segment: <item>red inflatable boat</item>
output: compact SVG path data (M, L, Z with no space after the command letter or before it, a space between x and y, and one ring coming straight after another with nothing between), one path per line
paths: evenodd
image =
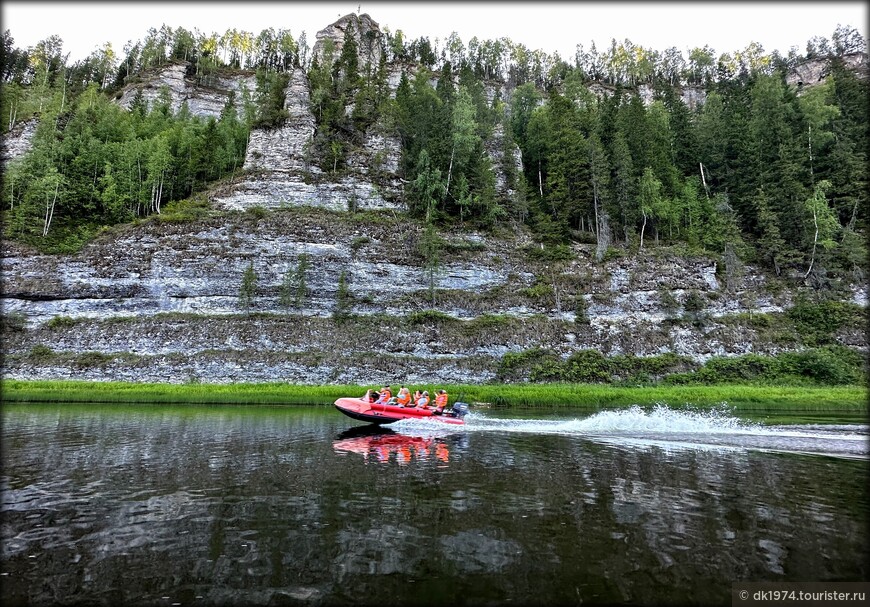
M387 424L406 419L423 419L448 424L461 425L465 423L463 418L467 411L467 403L456 402L451 410L447 410L442 414L434 414L433 409L425 409L414 407L402 407L395 405L370 403L360 398L345 397L339 399L334 403L337 409L346 415L356 420L379 424Z

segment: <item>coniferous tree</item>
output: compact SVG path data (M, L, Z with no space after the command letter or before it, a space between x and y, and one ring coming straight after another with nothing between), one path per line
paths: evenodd
M250 313L250 309L253 304L257 289L257 275L253 267L253 263L251 260L243 275L238 297L239 305L246 313Z

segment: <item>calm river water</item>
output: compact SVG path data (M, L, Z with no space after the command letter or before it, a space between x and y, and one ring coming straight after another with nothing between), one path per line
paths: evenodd
M729 604L733 581L853 581L868 580L868 425L862 418L765 425L726 415L636 409L618 412L507 415L496 411L472 412L465 427L435 431L423 422L403 422L375 431L329 408L4 405L2 412L2 604L226 605L437 605L626 603L661 604Z

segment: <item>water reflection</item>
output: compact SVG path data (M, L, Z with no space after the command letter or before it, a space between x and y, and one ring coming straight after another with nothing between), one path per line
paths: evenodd
M383 464L392 460L403 467L413 462L434 459L444 464L448 464L450 460L450 446L446 439L441 437L407 435L385 427L369 425L352 428L340 433L333 442L333 448L337 454L353 453L362 455L364 463L375 462Z
M725 445L682 446L647 419L644 436L616 436L611 425L592 436L579 420L580 432L566 431L574 422L531 422L540 429L474 421L452 434L433 434L407 425L394 428L350 427L345 417L318 409L124 409L72 407L4 407L2 434L2 604L227 604L334 603L354 604L573 604L578 602L727 603L734 580L865 580L868 574L868 460L793 453L778 435L776 452ZM836 445L865 430L847 423L830 437ZM797 428L795 440L823 440L824 432ZM680 440L695 435L687 425Z

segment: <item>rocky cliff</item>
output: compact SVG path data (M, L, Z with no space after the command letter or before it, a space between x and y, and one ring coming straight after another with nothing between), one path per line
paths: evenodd
M831 64L829 60L824 58L806 60L793 68L786 77L787 84L800 90L822 83L831 72ZM868 68L867 55L863 53L853 53L843 57L843 62L846 68L850 70L860 77L866 78L868 74Z
M141 94L141 98L152 108L164 93L168 94L172 111L176 114L186 102L191 115L205 117L219 117L233 92L237 109L245 93L253 96L256 89L256 80L254 74L244 72L234 75L214 76L199 79L188 75L190 63L179 61L141 75L132 83L124 87L116 101L122 106L129 109L137 95Z
M243 174L209 191L210 215L194 221L174 222L158 217L109 230L74 256L45 256L7 242L2 247L4 377L186 382L287 381L304 383L485 382L497 378L503 355L544 347L564 357L583 349L641 356L675 352L700 363L712 356L800 349L802 338L786 325L774 329L752 321L752 313L778 314L792 305L796 292L750 266L728 281L716 260L656 247L631 255L617 248L602 262L595 262L592 246L575 245L572 262L542 262L523 231L490 235L459 231L450 234L434 274L427 273L419 253L420 227L400 213L404 206L399 167L400 145L393 131L376 122L367 132L340 175L328 174L310 162L308 148L316 129L306 74L298 68L291 76L283 103L290 116L281 127L251 131ZM138 90L151 102L167 89L174 111L186 103L194 115L218 115L232 93L255 89L251 74L216 79L203 88L181 63L168 66L122 92L117 102L129 106ZM322 54L328 39L338 46L348 26L354 26L361 61L378 61L378 26L367 16L351 15L319 32L314 51ZM506 144L499 126L486 144L501 197L513 196L507 174L521 169L519 150ZM250 266L257 278L250 308L240 306L241 277ZM839 343L868 349L864 332L851 325L840 330ZM34 124L4 142L6 155L22 154ZM303 294L289 302L281 287L289 277L300 284L298 271L305 260ZM866 307L866 285L853 285L844 297ZM391 66L389 81L394 91L404 66ZM510 92L493 82L486 92L507 99ZM691 104L704 99L690 90Z
M367 14L358 15L351 13L342 17L332 24L317 33L313 51L314 55L321 62L328 59L325 52L328 45L332 47L333 58L337 58L341 54L344 44L345 35L349 30L356 44L358 64L363 71L369 66L377 67L383 52L383 35L378 24Z
M302 207L261 213L231 212L189 223L146 222L108 232L75 256L43 256L5 244L3 254L6 378L84 378L101 380L233 382L283 380L302 383L407 381L480 382L496 379L503 354L545 347L565 356L589 347L605 354L653 355L673 351L701 362L714 355L779 352L800 347L800 336L783 329L773 337L770 329L753 323L746 312L776 314L790 306L795 294L748 267L740 284L727 286L715 261L654 248L645 253L595 263L592 246L575 246L575 260L557 265L537 261L522 235L483 236L475 233L454 234L431 284L416 248L420 227L399 215L337 212ZM282 303L281 286L288 273L295 272L304 253L309 264L305 275L306 294L298 302ZM256 273L256 288L250 309L240 308L241 277L250 263ZM838 337L840 343L867 349L862 329L845 327ZM702 312L688 320L688 298L703 301ZM866 288L854 288L853 301L867 305ZM338 284L343 273L349 290L344 300ZM576 315L578 298L586 304L582 318Z

